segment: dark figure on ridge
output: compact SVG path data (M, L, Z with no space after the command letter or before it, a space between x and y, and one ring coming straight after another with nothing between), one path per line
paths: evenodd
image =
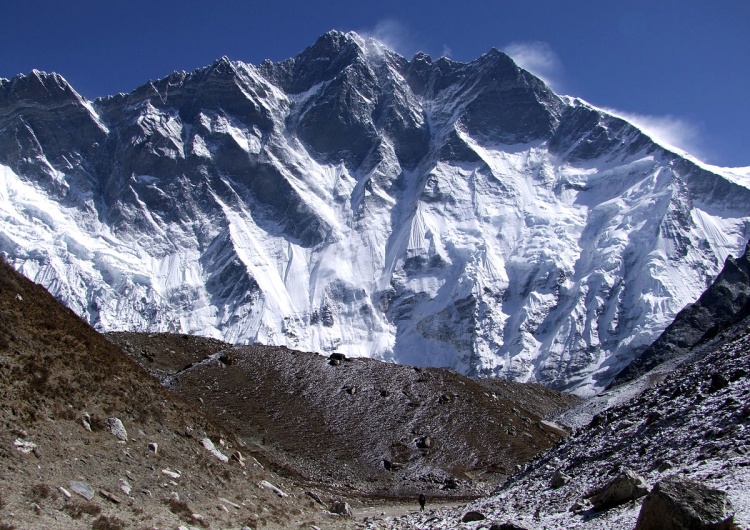
M423 492L419 495L419 499L420 511L424 511L424 509L426 501L426 497Z

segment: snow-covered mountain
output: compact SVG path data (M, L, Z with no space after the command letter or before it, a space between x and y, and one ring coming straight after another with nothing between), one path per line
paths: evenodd
M495 375L588 393L602 387L661 333L680 309L697 298L718 273L728 255L740 255L750 234L750 192L741 179L720 174L658 145L631 124L576 99L560 96L496 49L467 64L418 54L410 61L355 33L330 32L293 59L256 66L224 58L191 73L176 73L127 93L87 102L60 75L35 72L0 81L0 250L19 271L40 283L99 330L179 331L217 337L236 343L261 342L320 352L336 351L404 363L450 367L469 375Z

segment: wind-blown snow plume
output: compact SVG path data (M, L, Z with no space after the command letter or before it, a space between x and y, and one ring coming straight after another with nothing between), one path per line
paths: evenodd
M523 41L521 42L513 42L503 47L502 51L508 54L520 67L525 69L532 73L544 81L553 89L558 90L560 85L563 72L563 65L559 58L549 43L541 41Z
M632 123L657 142L666 147L684 151L700 158L703 156L699 127L685 119L670 115L658 116L627 112L608 108L604 110L611 114L622 118Z

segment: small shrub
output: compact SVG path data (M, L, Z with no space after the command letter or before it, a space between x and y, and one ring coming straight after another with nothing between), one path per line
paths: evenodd
M125 524L120 520L114 516L110 517L102 515L92 522L92 530L122 530L125 528Z
M84 503L73 501L64 505L63 510L67 513L74 519L80 519L85 514L92 516L99 515L101 512L101 507L93 503L88 502Z
M193 517L193 511L185 501L180 501L173 498L163 501L169 508L171 512L184 520L201 526L205 528L207 527L207 523L203 520L198 520Z
M169 508L172 513L179 516L189 518L187 519L192 519L192 511L189 506L185 501L182 501L172 498L169 499L164 501L164 502Z
M52 490L49 485L42 483L34 485L31 489L31 496L33 500L38 501L49 498L52 494Z
M95 414L91 416L90 426L93 432L102 431L106 429L106 420L98 415Z
M25 371L28 375L28 384L30 388L42 395L46 393L49 388L49 384L50 370L48 366L39 363L34 360L30 360L25 367Z
M6 523L0 523L0 530L15 530L16 527L13 525Z

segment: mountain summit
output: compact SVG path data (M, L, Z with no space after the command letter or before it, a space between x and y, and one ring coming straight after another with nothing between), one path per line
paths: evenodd
M728 255L740 255L750 235L750 189L659 146L633 125L576 99L560 96L496 49L467 64L420 54L408 61L372 39L333 31L292 59L255 66L224 58L191 73L177 72L127 93L86 102L58 74L33 73L0 82L0 249L15 268L41 284L99 330L177 331L215 337L236 343L261 343L455 369L469 375L495 375L588 393L603 387L664 330L681 308L696 299L716 276Z

